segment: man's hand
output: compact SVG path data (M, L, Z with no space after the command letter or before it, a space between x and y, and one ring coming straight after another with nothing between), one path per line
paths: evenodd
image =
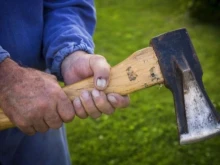
M82 51L78 51L66 57L62 63L61 69L63 77L64 77L64 81L67 85L72 84L89 77L94 75L94 79L95 89L91 93L85 90L81 94L79 97L73 100L74 109L78 117L83 118L90 116L93 118L98 118L102 113L109 114L113 113L115 108L122 108L128 106L129 102L129 96L122 96L118 94L113 93L106 95L103 91L108 85L109 81L110 67L106 60L103 56L97 55L91 55Z
M51 128L57 128L61 127L62 123L71 121L75 115L73 107L70 101L57 82L56 77L36 70L27 68L23 68L19 66L13 61L8 58L0 64L0 106L11 121L25 133L32 136L36 132L44 132Z

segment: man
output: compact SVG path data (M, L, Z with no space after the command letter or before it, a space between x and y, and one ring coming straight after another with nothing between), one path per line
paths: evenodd
M92 36L95 26L95 12L94 5L92 0L44 0L21 0L17 1L9 0L2 0L0 3L1 8L0 13L0 106L8 117L18 127L0 132L0 165L9 165L13 164L20 165L63 165L70 164L68 149L66 141L65 131L61 123L72 121L75 115L81 118L85 118L89 116L96 118L103 114L111 114L115 108L124 107L128 106L129 100L127 96L122 96L115 93L106 95L102 91L108 86L110 68L104 57L97 55L91 55L94 50L94 45L92 40ZM95 89L90 93L86 90L82 92L81 96L71 102L67 97L60 87L55 76L43 72L46 68L60 79L64 80L65 84L71 84L94 75Z

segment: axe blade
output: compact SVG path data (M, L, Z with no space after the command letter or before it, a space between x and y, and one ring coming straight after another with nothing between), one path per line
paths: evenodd
M165 82L165 86L170 89L173 94L174 98L175 107L180 140L180 144L186 144L206 139L207 138L219 133L220 131L220 123L219 125L220 117L218 113L217 113L206 92L202 80L202 75L203 73L198 58L191 42L190 38L186 29L180 29L170 32L166 33L152 39L150 43L154 50L158 58L159 63Z

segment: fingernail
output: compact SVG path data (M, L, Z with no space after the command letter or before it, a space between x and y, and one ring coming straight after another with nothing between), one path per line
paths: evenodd
M94 89L92 92L92 96L95 97L99 97L100 96L100 92L98 90Z
M74 104L74 106L79 107L81 107L81 102L79 98L77 98L79 97L75 98L73 102Z
M83 91L81 94L81 95L84 100L88 100L90 96L88 91Z
M101 88L104 88L105 87L107 82L106 81L106 80L102 78L98 78L97 81L96 85Z
M111 95L109 95L107 96L109 101L113 103L117 103L117 101L115 97Z

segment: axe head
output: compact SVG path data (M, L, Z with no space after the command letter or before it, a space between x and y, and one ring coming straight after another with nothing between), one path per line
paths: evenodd
M202 140L212 136L220 132L220 123L219 125L220 118L219 114L215 110L208 96L205 91L202 81L202 70L195 51L191 42L190 38L186 29L181 29L163 34L152 39L150 43L154 50L158 58L159 63L165 82L165 86L171 90L173 94L174 98L176 113L178 129L179 130L180 144L185 144L194 142Z

